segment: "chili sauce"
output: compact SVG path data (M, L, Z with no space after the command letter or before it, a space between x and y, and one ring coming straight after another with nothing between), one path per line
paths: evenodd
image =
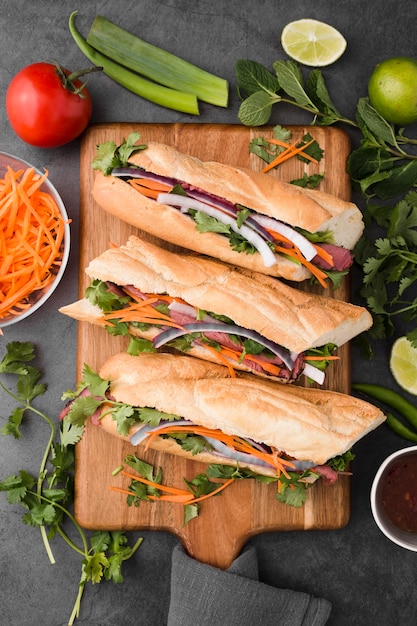
M405 531L412 533L417 533L417 454L410 454L396 460L388 467L381 480L381 496L383 508L388 519L397 527Z

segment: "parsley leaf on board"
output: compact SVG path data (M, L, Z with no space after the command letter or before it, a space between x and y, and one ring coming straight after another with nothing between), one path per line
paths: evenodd
M140 138L140 134L136 132L131 132L127 138L122 141L121 145L117 146L115 142L111 141L100 144L97 148L97 152L96 156L93 160L92 165L93 169L99 170L105 175L110 175L113 168L128 166L128 161L131 155L141 150L146 149L146 145L137 143Z

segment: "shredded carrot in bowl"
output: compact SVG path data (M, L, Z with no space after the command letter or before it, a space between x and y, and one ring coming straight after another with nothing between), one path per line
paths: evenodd
M64 271L69 251L69 221L64 207L56 191L48 180L48 171L41 174L28 164L20 166L18 161L9 155L0 154L0 327L4 327L26 316L41 305L54 289Z

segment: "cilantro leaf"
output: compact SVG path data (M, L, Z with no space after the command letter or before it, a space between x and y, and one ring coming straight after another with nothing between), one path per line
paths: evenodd
M103 402L103 400L97 399L92 396L80 396L73 401L65 418L70 424L79 427L83 427L87 419L93 415Z
M163 412L153 408L145 407L140 407L139 412L140 421L141 421L152 426L157 426L162 421L174 421L180 419L179 415Z
M22 469L17 476L11 476L0 482L0 491L7 492L7 498L9 503L12 504L22 503L27 495L28 491L32 489L36 482L34 477Z
M43 394L46 390L46 385L37 383L41 375L38 369L31 366L27 366L25 374L20 375L17 382L17 390L19 399L26 404L30 403L36 396Z
M120 309L122 308L124 304L128 303L130 299L128 295L123 297L111 291L106 283L98 279L93 279L85 291L85 296L93 305L97 305L105 313Z
M140 133L134 132L129 134L128 139L123 139L122 143L118 146L112 141L105 142L97 147L97 153L92 162L92 169L99 170L105 175L110 175L113 168L120 167L124 167L128 165L128 161L131 155L138 151L145 149L148 147L144 144L137 144L140 138Z
M38 526L49 525L53 523L55 518L56 513L55 508L52 504L46 504L37 502L33 500L30 507L30 511L23 516L22 520L25 524L33 526Z
M25 410L23 407L15 407L8 419L8 420L2 427L0 431L2 435L12 435L15 439L19 439L22 435L20 429L21 424L24 418Z
M109 567L109 562L104 552L96 552L91 555L87 555L82 562L82 569L84 581L90 581L94 584L100 582L103 577L105 570Z
M84 365L83 372L83 380L93 396L104 397L109 386L109 381L102 379L89 365Z
M80 440L82 436L84 431L83 427L72 423L68 420L64 419L61 423L60 434L60 438L61 444L64 449L74 445Z
M7 344L7 350L0 363L0 373L10 373L14 374L25 375L27 371L27 367L22 362L28 362L33 360L35 356L34 353L34 346L29 342L19 342L15 341Z
M180 444L183 449L189 452L193 455L196 455L208 448L206 440L202 437L197 435L193 436L194 435L189 435L181 440Z
M131 337L127 349L127 353L134 356L139 354L143 352L151 353L156 352L156 350L152 341L144 338L136 337Z
M302 178L295 179L291 181L291 184L302 187L307 188L313 189L318 187L324 177L324 173L318 174L307 175L305 171Z
M198 517L199 513L199 507L198 503L193 503L195 504L186 504L184 508L184 519L183 526L186 526L189 522Z
M130 428L134 425L137 420L135 416L135 411L133 407L129 405L125 404L121 404L112 408L112 419L116 422L117 426L117 431L119 434L127 436L129 433Z
M212 217L201 211L193 211L193 218L196 223L198 231L203 233L208 232L213 232L225 234L230 234L231 230L231 226L222 222L216 218Z
M292 482L292 488L288 488L288 485L285 485L276 495L277 500L283 503L296 508L300 508L304 504L306 500L306 495L307 490L305 486L298 482Z
M109 383L102 380L89 368L85 366L84 375L85 380L78 384L76 392L68 392L63 396L74 400L71 406L75 407L72 423L67 415L60 423L60 442L54 440L55 430L54 421L40 411L32 407L32 400L44 392L47 387L39 383L40 372L35 368L26 364L35 358L34 346L29 343L14 342L7 345L5 354L0 362L0 374L16 375L16 393L12 393L0 379L0 386L8 394L23 405L14 409L8 421L2 428L2 434L12 434L16 437L22 436L19 429L25 412L30 410L49 425L51 431L37 478L24 470L0 482L0 491L5 492L10 505L20 504L25 510L22 520L26 525L41 528L44 544L52 563L53 557L49 541L58 534L74 549L83 556L81 579L72 617L78 614L83 591L87 581L98 582L104 577L115 582L122 582L121 564L136 551L143 539L138 540L132 548L126 546L126 538L120 533L110 534L109 549L111 554L105 555L106 547L98 550L98 543L93 540L91 550L84 532L77 524L77 530L82 543L78 547L60 528L65 516L74 521L71 513L65 506L73 503L74 485L74 446L82 436L84 418L80 418L83 411L88 413L95 408L97 400L91 396L78 397L89 385L92 391L105 392Z

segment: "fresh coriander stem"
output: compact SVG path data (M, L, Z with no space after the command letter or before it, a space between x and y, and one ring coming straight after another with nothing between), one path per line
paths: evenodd
M73 608L71 615L68 622L68 626L73 626L74 623L76 619L79 615L80 608L82 597L84 590L84 577L83 573L81 577L79 583L77 596Z
M47 536L46 528L43 524L40 528L40 530L45 549L49 559L50 562L53 566L56 562L50 544L49 540Z
M38 496L42 500L60 509L72 522L78 531L83 545L83 549L81 549L75 545L62 529L60 526L57 526L57 530L61 536L67 543L71 547L84 557L88 555L88 545L86 537L84 532L72 514L64 507L58 503L53 501L46 497L41 494L33 494Z
M55 428L53 422L43 413L32 406L27 402L22 402L21 398L20 398L6 387L1 381L0 383L1 388L25 409L31 411L39 416L49 424L51 431L41 464L37 484L37 489L36 494L39 500L42 496L41 495L43 482L46 474L46 467L55 433ZM50 544L45 527L43 524L40 528L42 539L49 559L52 565L56 563Z
M123 560L128 560L138 549L142 543L143 542L143 538L141 536L135 543L128 555L125 556Z
M82 556L86 557L86 549L88 552L88 548L84 542L83 540L84 547L85 549L83 550L76 545L68 536L63 530L61 526L57 526L57 532L71 548Z

